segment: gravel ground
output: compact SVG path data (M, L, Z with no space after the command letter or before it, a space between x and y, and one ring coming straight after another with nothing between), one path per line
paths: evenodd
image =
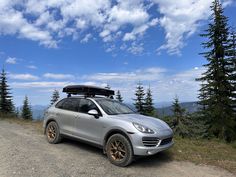
M192 163L172 161L170 157L168 157L168 153L160 153L154 156L139 159L132 163L129 167L123 168L117 167L109 163L105 155L103 155L102 150L96 148L76 141L69 140L65 140L60 144L54 145L47 143L46 138L36 130L25 126L0 120L0 177L13 177L17 176L24 177L31 177L29 176L38 177L44 176L57 177L90 177L94 176L103 177L118 176L125 177L137 176L144 177L144 176L165 177L233 177L234 175L222 169L210 166L202 165L196 165Z

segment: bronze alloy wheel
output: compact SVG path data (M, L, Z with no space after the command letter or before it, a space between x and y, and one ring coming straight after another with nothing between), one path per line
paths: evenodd
M60 130L57 123L53 121L51 121L47 126L46 130L46 134L48 142L52 144L56 144L60 142L62 138L60 134Z
M51 123L48 127L47 136L50 141L53 141L55 139L56 135L56 127L52 124Z
M130 142L128 138L120 134L113 134L108 140L106 144L106 150L107 156L110 162L115 165L119 166L124 167L128 165L132 162L133 156L133 150Z
M116 140L112 142L111 142L110 146L109 151L110 154L113 159L113 160L118 161L122 161L125 157L127 153L126 154L126 149L124 145L121 141L117 140Z

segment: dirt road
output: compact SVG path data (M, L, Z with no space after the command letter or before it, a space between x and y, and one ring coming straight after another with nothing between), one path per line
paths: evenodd
M109 163L105 155L103 155L102 151L96 148L76 141L68 140L64 140L62 144L52 145L46 142L45 136L32 128L0 120L0 177L13 177L17 176L24 177L31 177L29 176L38 177L44 176L53 177L87 177L94 176L103 177L118 176L125 177L138 176L142 177L146 176L159 177L225 177L233 177L234 175L224 170L216 167L197 165L187 162L181 162L173 161L168 157L168 153L161 153L151 157L139 159L130 166L126 168L117 167Z

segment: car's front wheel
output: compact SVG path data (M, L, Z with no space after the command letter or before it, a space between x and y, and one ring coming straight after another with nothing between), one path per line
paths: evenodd
M47 125L46 130L46 134L48 142L52 144L56 144L60 142L61 141L61 137L59 128L58 124L54 121L52 121Z
M115 165L123 167L127 166L132 162L133 158L133 150L131 144L128 139L124 136L120 134L113 134L108 140L106 146L106 150L107 156L111 163Z

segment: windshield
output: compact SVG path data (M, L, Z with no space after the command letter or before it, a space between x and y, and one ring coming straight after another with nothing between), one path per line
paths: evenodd
M134 111L124 104L114 100L106 99L98 99L96 100L97 102L108 115L126 114L133 114L134 112Z

